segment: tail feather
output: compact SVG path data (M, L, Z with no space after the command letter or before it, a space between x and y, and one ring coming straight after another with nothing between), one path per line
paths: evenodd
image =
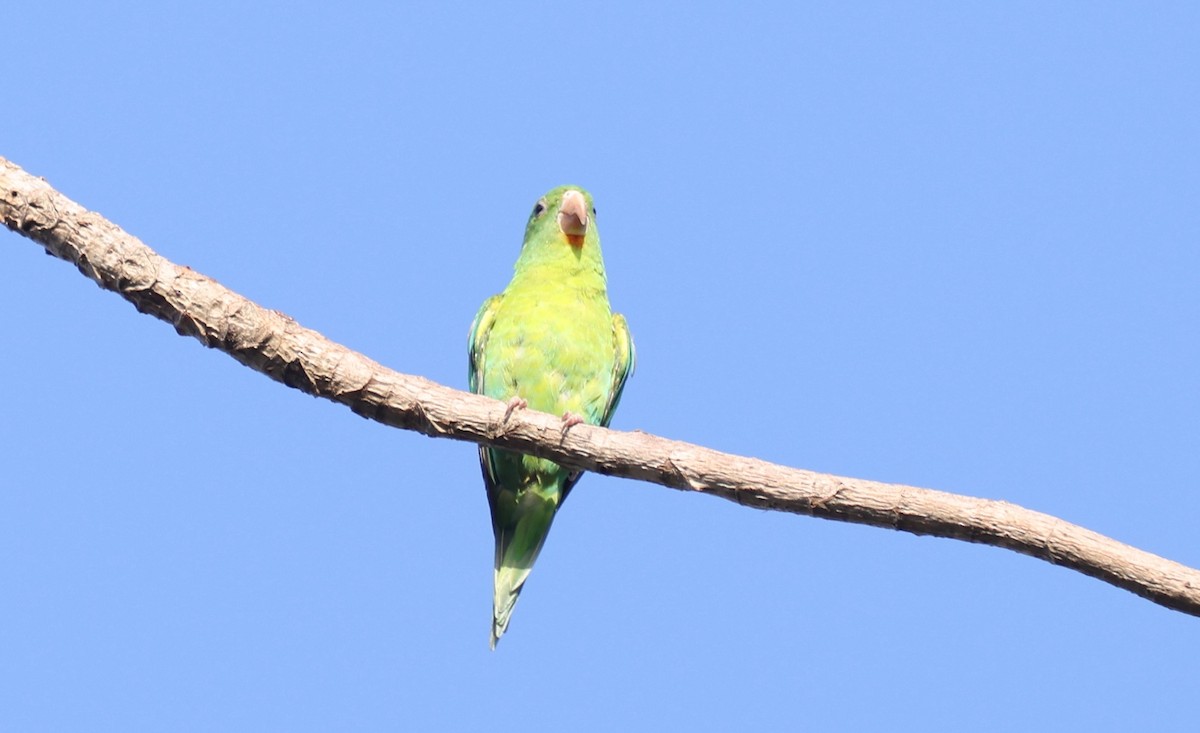
M525 505L514 526L509 529L495 527L496 551L494 578L493 617L490 646L494 650L498 641L507 629L515 604L547 537L557 506L557 495Z
M491 631L490 647L494 650L498 641L507 629L514 608L524 583L531 571L531 567L522 569L513 567L499 567L495 570L494 579L493 620Z

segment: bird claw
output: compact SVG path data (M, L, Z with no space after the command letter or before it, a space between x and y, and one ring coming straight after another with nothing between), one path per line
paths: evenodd
M562 416L562 424L561 433L564 438L571 427L584 423L584 419L580 416L570 412L565 412Z
M514 396L508 401L503 420L506 423L515 410L524 410L528 405L527 401L519 396Z

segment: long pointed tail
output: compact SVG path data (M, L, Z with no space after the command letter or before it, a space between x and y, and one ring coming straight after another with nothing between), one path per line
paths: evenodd
M493 619L490 644L493 651L498 641L507 629L515 604L547 537L557 506L557 496L528 503L523 507L514 526L510 528L495 527L496 549L494 580Z
M494 578L493 621L491 629L490 646L494 651L500 638L506 631L514 608L524 583L532 568L500 567L495 569Z

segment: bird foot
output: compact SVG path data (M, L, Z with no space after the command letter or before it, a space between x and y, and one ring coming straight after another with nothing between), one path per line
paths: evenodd
M580 416L570 412L565 412L562 416L562 422L561 433L564 438L571 427L584 423L584 419Z
M519 396L514 396L508 401L503 420L506 423L514 411L525 409L528 405L527 401Z

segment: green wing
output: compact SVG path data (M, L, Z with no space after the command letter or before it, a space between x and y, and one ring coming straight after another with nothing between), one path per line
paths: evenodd
M468 356L469 360L468 369L469 387L472 392L479 394L484 394L484 386L482 382L485 350L490 331L503 296L495 295L484 302L471 325L468 340Z
M626 383L630 375L634 372L636 365L636 353L633 341L624 316L620 314L613 314L613 327L615 354L614 368L612 386L608 401L602 416L601 425L608 427L619 403Z
M483 382L486 347L488 338L503 296L495 295L484 302L471 325L468 340L468 378L470 390L477 394L484 394L485 386ZM495 470L490 449L480 445L479 452L484 480L490 502L493 496L496 483Z
M600 422L603 427L608 427L619 403L626 383L636 366L636 353L633 341L624 316L614 313L612 320L615 355L611 389ZM562 499L563 501L582 475L582 471L575 471L564 482Z

